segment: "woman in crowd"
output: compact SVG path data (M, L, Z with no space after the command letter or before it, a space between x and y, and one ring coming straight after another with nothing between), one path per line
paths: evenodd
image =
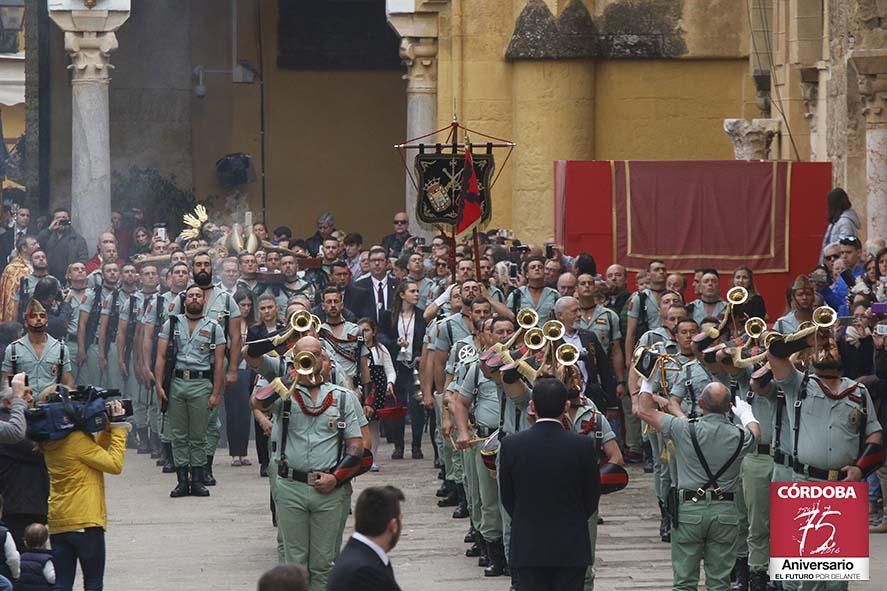
M372 398L364 401L364 412L370 422L369 427L371 439L371 450L375 459L380 440L380 412L385 406L386 398L390 399L394 398L394 386L396 375L389 352L377 339L377 325L375 321L369 318L363 318L358 321L358 325L362 330L365 342L370 354L370 371ZM374 463L370 471L378 472L378 466ZM399 459L394 457L397 451L397 446L391 459Z
M50 483L48 521L56 575L56 589L60 591L73 591L78 560L82 570L84 589L102 589L105 564L105 530L107 526L104 474L120 474L123 468L127 436L132 424L122 420L124 412L120 401L110 401L109 412L112 419L97 437L80 430L73 431L61 440L44 442L42 446Z
M851 324L840 329L838 335L838 343L844 367L844 375L852 379L857 379L862 376L874 374L874 348L871 330L869 326L869 320L868 307L864 302L853 305L852 312L853 318Z
M245 361L241 361L238 371L237 383L227 386L224 398L226 418L226 428L230 455L232 459L232 466L251 465L247 453L249 442L251 418L251 411L249 407L249 399L254 379L254 372L246 366ZM256 322L256 318L251 291L242 287L234 293L234 300L238 304L241 316L241 330L242 342L247 342L247 330Z
M134 238L131 255L141 254L148 255L151 251L151 235L144 226L139 226L134 230L133 237Z
M847 193L842 188L835 188L827 194L828 224L820 251L821 252L829 245L837 242L841 238L847 236L858 236L861 226L858 215L853 209Z
M748 299L743 306L743 309L749 318L758 317L767 320L765 303L763 297L757 293L754 282L753 272L748 266L740 266L733 272L733 286L742 287L746 289L748 293Z

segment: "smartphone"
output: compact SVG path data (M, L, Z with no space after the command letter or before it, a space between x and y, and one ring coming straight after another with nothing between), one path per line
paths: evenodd
M853 316L841 316L838 318L839 324L840 326L845 327L851 326L853 322L854 318Z
M418 247L424 246L426 242L425 238L423 237L416 237L414 240L414 245Z
M167 230L164 224L157 224L154 228L154 239L159 241L168 242L168 237Z
M549 243L545 243L545 257L548 259L552 259L554 256L553 244Z
M880 336L887 336L887 324L879 324L875 326L875 332Z
M811 273L810 278L811 281L822 283L826 283L828 280L828 275L822 270Z
M497 232L498 237L505 239L509 238L509 230L507 229L499 229Z
M887 303L883 302L876 302L871 304L870 310L874 314L882 315L887 314Z
M518 275L518 267L516 263L513 262L509 264L509 274L510 278L515 279L517 279Z

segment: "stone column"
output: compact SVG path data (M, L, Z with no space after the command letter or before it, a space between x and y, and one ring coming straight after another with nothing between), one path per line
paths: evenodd
M407 82L406 94L407 108L406 134L408 139L427 134L437 128L437 39L430 37L402 37L400 48L400 55L407 69L403 77ZM420 225L415 214L417 200L415 187L411 178L406 175L405 210L410 215L410 226L412 233L418 235L429 234L430 229ZM412 173L412 162L418 150L407 150L405 156ZM438 139L431 137L420 141L432 144Z
M733 143L735 159L740 160L768 160L772 141L779 131L779 121L774 119L755 119L751 120L739 119L724 119L724 130L730 138Z
M852 50L849 57L857 75L857 81L866 123L865 137L866 141L867 231L866 235L870 240L887 236L887 109L887 50Z
M72 221L76 230L85 238L88 245L96 244L100 233L110 227L111 197L109 107L110 53L118 47L115 31L128 19L129 11L88 9L72 0L70 10L51 10L50 17L65 33L65 48L71 58L72 110Z

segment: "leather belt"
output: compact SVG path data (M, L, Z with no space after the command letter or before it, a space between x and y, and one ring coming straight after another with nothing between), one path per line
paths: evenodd
M484 438L489 437L496 430L494 429L482 426L477 426L475 430L476 436Z
M308 482L308 475L312 472L325 472L318 470L313 470L309 472L304 472L294 469L290 469L283 478L290 479L297 481L307 484ZM277 475L280 476L280 473Z
M815 478L834 482L844 479L847 474L844 470L831 470L821 469L798 462L794 462L793 469L797 474L806 475Z
M184 370L176 369L174 372L174 376L181 379L188 380L207 379L211 379L212 376L210 370Z
M757 447L757 453L759 454L766 455L770 455L770 450L771 446L768 444L758 444Z
M694 491L688 490L681 490L680 492L681 500L697 502L706 498L710 499L712 501L734 501L734 493L730 492L722 492L718 494L714 491L709 489L705 491L699 490Z
M774 450L773 456L774 458L774 462L787 467L792 468L792 458L788 455L783 452L778 450Z

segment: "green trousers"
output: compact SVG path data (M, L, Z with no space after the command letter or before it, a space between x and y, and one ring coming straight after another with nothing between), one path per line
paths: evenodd
M736 540L734 545L736 558L747 558L748 554L747 535L748 537L749 524L744 493L742 477L740 471L740 477L736 483L736 487L734 493L734 501L739 518Z
M119 366L119 357L115 343L111 343L107 357L107 364L105 369L102 373L103 384L105 388L124 390L124 382L122 373ZM123 395L126 396L126 391Z
M144 428L149 426L149 422L148 415L152 397L157 398L153 391L149 391L140 384L136 378L134 370L130 368L128 377L124 381L123 391L125 397L133 399L133 417L135 428Z
M664 438L660 433L652 431L652 428L649 433L649 439L651 446L652 456L654 467L654 489L657 497L660 501L665 502L672 482L669 463L662 460L662 452L666 447L666 442Z
M78 384L87 385L104 386L100 369L98 363L98 347L95 343L87 346L86 361L79 369L79 380Z
M221 427L220 410L223 403L220 399L220 404L209 411L207 418L207 435L206 452L208 456L214 455L220 439Z
M741 477L748 524L747 545L750 570L754 572L766 572L769 565L769 487L773 470L773 458L768 454L749 453L743 460L741 467Z
M72 377L75 385L83 383L79 381L80 368L77 363L77 353L78 349L77 342L66 341L66 349L67 347L66 355L68 360L70 360Z
M473 448L469 448L461 451L463 467L463 485L465 490L469 511L472 526L478 531L480 531L481 509L481 499L476 476L476 470L474 464L474 457Z
M588 527L591 546L591 550L590 563L586 570L586 574L584 580L583 591L594 591L595 567L594 568L595 559L596 539L597 531L598 513L596 512L588 519Z
M641 423L640 419L632 414L631 401L631 396L625 396L621 399L625 424L625 445L627 449L637 452L641 452Z
M706 498L696 503L685 501L679 504L679 526L673 530L671 543L673 576L673 591L697 591L701 561L705 564L706 586L708 591L728 591L730 587L730 574L735 562L734 546L739 522L739 514L733 501L712 501Z
M277 492L278 466L277 462L272 459L270 459L268 469L270 493L272 502L275 503L275 511L277 504ZM283 542L281 530L278 526L277 531L277 555L279 564L283 564L285 563Z
M212 383L206 379L188 380L173 378L170 389L167 421L169 425L173 456L175 466L204 466L206 462L207 422L209 413L208 400L212 390Z
M278 478L275 485L278 526L283 548L283 562L289 564L300 564L307 568L309 577L309 591L326 591L328 577L342 540L343 528L349 507L350 489L344 486L334 489L330 494L322 494L307 484L289 479L285 480Z
M480 498L480 509L481 515L478 530L486 541L490 542L501 539L503 535L498 486L496 477L490 474L483 462L480 453L483 444L478 443L470 449L474 465L474 473ZM465 473L469 471L466 466Z

